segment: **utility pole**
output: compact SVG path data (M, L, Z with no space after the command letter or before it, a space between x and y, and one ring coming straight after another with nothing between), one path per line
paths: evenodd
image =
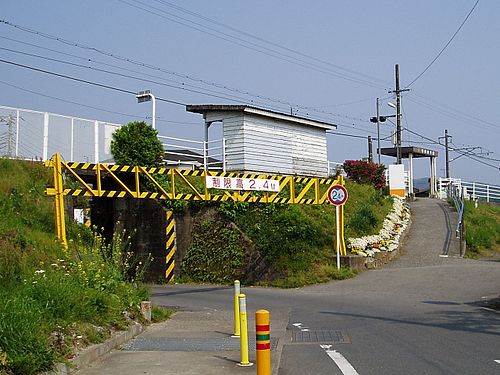
M395 69L396 89L388 92L396 94L396 112L397 110L396 118L397 122L396 131L396 148L397 164L401 164L402 155L401 154L401 96L401 92L408 91L410 89L400 89L399 65L400 64L396 64Z
M401 113L400 92L399 69L399 64L396 64L395 68L396 82L396 98L397 114L396 119L397 121L396 134L397 160L397 164L401 164Z
M448 129L445 129L445 151L446 169L446 178L449 179L450 177L450 169L449 150L449 145L448 138L450 137L448 134Z
M371 163L373 163L373 150L372 137L370 136L368 136L368 161Z
M379 105L379 98L376 98L376 108L377 126L377 137L378 155L378 164L382 163L381 162L381 155L380 136L380 124Z

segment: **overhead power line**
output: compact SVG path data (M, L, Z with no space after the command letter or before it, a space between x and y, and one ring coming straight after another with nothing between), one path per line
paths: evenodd
M59 73L42 69L27 65L11 61L0 59L0 63L8 64L22 68L38 72L78 82L112 90L128 94L132 94L135 96L136 93L133 91L110 85L88 80ZM157 95L156 100L178 105L186 106L187 104L176 101L159 97ZM345 125L339 125L342 126L347 126Z
M231 26L203 15L182 7L176 4L163 0L153 0L159 3L168 6L182 12L232 31L278 48L317 62L357 75L361 76L373 81L377 81L384 84L384 85L389 83L378 78L337 65L325 60L283 45L244 31Z
M99 87L123 93L136 95L136 92L129 90L110 85L104 84L75 77L63 74L42 69L27 65L21 64L11 61L0 59L0 62L7 64L42 73L66 79ZM186 106L186 104L177 101L156 97L156 100L178 105Z
M273 98L239 89L218 83L205 80L182 73L175 72L137 60L74 41L49 34L9 22L5 20L0 20L0 22L6 25L31 34L61 43L70 46L94 52L119 61L129 63L138 66L196 82L226 90L247 96L257 98L275 103L283 104L287 109L280 108L281 112L287 110L291 107L296 107L303 113L307 111L356 121L367 122L369 120L362 119L347 115L335 113L328 111L320 110L314 107L299 105L286 100ZM27 45L83 60L116 68L127 71L138 72L114 65L94 60L89 58L63 52L31 44L26 42L0 36L2 38ZM182 82L173 81L185 86L190 85ZM260 103L252 99L251 103ZM151 76L156 78L165 79L157 76ZM141 72L139 73L148 76L146 73ZM191 86L201 89L203 89L197 86ZM305 116L310 116L307 112ZM207 92L212 90L205 89ZM218 92L223 95L229 95ZM269 106L266 102L264 105Z
M434 63L442 54L445 50L448 47L459 32L467 21L475 9L479 2L479 0L477 0L463 21L455 32L452 36L440 51L434 58L419 75L412 80L406 87L408 88L423 75Z
M234 44L274 58L282 60L295 65L339 78L352 82L377 88L385 89L386 87L369 81L349 76L343 73L340 73L313 63L304 60L296 56L292 56L233 35L230 35L213 28L168 12L163 9L149 5L138 0L131 2L124 0L118 0L119 2L161 18L187 27ZM182 21L171 18L172 16L181 19ZM170 15L170 17L165 15Z
M449 150L460 154L474 161L498 170L499 170L499 167L495 165L489 163L482 160L481 159L485 158L477 155L462 151L458 148L454 147L449 147ZM437 141L418 133L407 129L405 130L409 132L429 141L434 144L445 147L443 146L446 146Z
M140 119L145 118L142 116L115 111L82 103L54 96L39 92L6 82L0 80L0 84L25 92L39 96L58 101L78 106L95 110L107 113L114 114L126 117ZM160 119L156 119L156 121L169 123L189 125L198 125L199 123L192 122L178 121Z
M68 65L76 67L95 71L125 78L133 79L151 83L172 88L186 91L208 96L215 97L222 99L230 100L234 100L235 98L239 100L245 100L242 98L223 96L223 93L213 94L180 86L181 87L165 83L139 77L116 72L104 69L102 69L80 64L44 56L10 49L6 48L0 47L0 50L3 50L28 56ZM182 85L180 82L172 81L178 83Z
M419 105L427 108L435 112L454 119L465 122L469 124L472 122L487 128L490 129L500 130L500 124L496 124L492 122L484 120L476 116L460 111L449 106L438 102L436 100L419 95L414 92L413 91L410 95L406 96L407 99Z
M327 131L327 134L341 136L349 137L354 138L363 139L365 140L369 137L367 136L361 136L352 134L336 132L332 131Z

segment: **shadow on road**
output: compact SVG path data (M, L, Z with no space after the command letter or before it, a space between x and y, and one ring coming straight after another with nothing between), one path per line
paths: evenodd
M420 321L408 319L401 319L363 314L355 314L327 311L321 311L322 314L328 314L336 316L347 316L352 318L356 318L394 323L396 324L411 325L426 327L435 327L445 329L452 331L458 331L480 333L489 335L500 336L500 315L485 310L467 311L449 311L443 310L425 314L425 321Z
M423 301L421 302L427 304L442 305L461 305L461 303L445 301Z
M201 288L181 290L161 291L156 291L152 293L152 297L168 296L177 295L189 294L198 293L208 292L221 290L232 289L232 287L224 286L220 286L222 287Z

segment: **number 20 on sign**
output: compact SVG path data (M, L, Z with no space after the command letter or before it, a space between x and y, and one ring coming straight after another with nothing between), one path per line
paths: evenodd
M332 185L328 191L328 199L330 203L336 206L336 249L337 265L337 269L340 269L340 252L341 230L341 225L342 225L340 217L340 206L344 205L348 198L348 193L345 187L341 185Z

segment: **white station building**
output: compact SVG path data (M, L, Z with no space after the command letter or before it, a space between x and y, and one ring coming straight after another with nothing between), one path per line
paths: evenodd
M186 111L202 114L205 122L205 140L208 145L208 130L213 122L223 122L223 137L225 141L225 155L226 171L235 171L251 173L327 177L328 171L327 145L326 132L338 128L333 124L272 111L246 105L186 105Z

